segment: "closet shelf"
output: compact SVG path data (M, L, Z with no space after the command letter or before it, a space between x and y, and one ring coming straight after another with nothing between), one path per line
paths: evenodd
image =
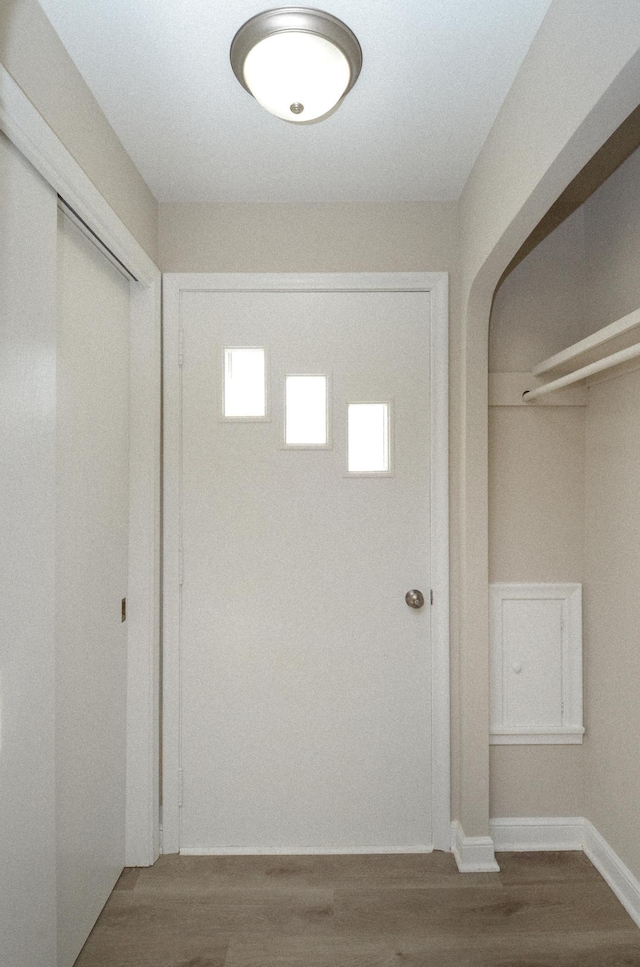
M526 390L521 396L525 403L585 379L595 374L640 356L640 344L637 330L640 325L640 309L633 312L580 341L537 365L532 371L532 376L536 377L556 370L559 374L556 378L534 389ZM606 346L609 351L609 355L601 356L598 350ZM571 369L571 364L578 360L582 363L578 369Z
M541 376L567 365L593 351L605 346L613 341L625 336L640 327L640 308L579 341L535 366L532 371L533 376Z

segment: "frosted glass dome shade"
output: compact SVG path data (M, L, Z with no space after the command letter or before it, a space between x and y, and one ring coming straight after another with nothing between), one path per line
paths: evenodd
M308 7L280 7L257 14L240 27L232 41L230 51L231 67L239 82L262 106L279 118L300 123L322 119L337 106L355 84L362 67L362 51L356 35L344 22L324 11Z
M280 118L296 122L310 121L323 116L333 108L345 93L351 78L350 66L344 54L330 41L315 34L302 31L289 31L268 36L250 50L244 62L244 79L251 93L266 110Z

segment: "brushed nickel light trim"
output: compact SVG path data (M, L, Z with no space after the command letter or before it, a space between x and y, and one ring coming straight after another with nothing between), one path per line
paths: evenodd
M242 86L253 96L254 95L246 81L244 73L245 60L252 49L262 41L274 35L290 32L312 34L320 37L334 45L344 55L349 67L349 81L337 103L340 103L356 82L360 73L363 59L360 45L356 36L348 26L336 17L319 9L295 6L267 10L251 18L237 31L230 48L230 59L233 72ZM292 115L302 113L304 106L294 102L291 106Z

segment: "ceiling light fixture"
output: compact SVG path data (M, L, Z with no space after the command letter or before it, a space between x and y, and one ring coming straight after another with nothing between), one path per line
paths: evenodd
M356 82L362 65L362 52L356 36L342 21L324 11L302 7L283 7L258 14L245 23L237 32L231 45L230 55L233 71L242 85L260 104L277 117L297 123L316 120L325 116L340 102Z

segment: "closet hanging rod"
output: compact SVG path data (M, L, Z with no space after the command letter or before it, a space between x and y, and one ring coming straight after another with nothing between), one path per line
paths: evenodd
M543 361L533 368L532 375L537 377L544 375L558 367L567 365L583 355L604 347L608 343L631 332L640 326L640 310L637 309L627 315L579 341L551 357Z
M634 358L640 356L640 343L619 351L566 375L541 386L536 389L523 391L522 397L525 402L529 402L539 397L563 388L597 373Z

